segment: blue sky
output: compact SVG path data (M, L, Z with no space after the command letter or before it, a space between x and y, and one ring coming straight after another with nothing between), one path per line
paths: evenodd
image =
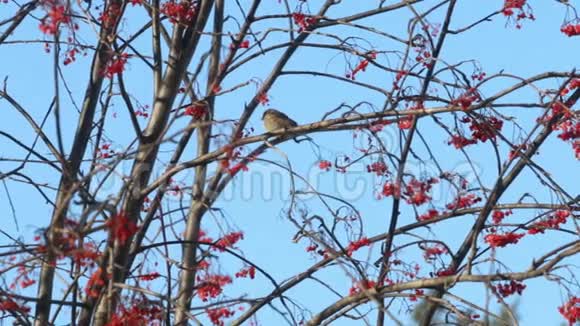
M285 217L289 196L289 175L283 171L266 163L254 162L247 173L237 177L226 192L232 197L216 202L227 218L218 215L206 217L206 229L215 237L223 230L244 230L245 238L239 245L245 256L266 269L280 282L316 262L303 251L308 243L291 244L296 230ZM530 1L536 20L524 22L522 29L517 29L500 15L464 34L450 36L445 44L441 59L450 64L463 60L475 59L488 76L500 71L526 77L547 71L570 71L577 67L578 39L565 37L559 30L566 16L565 7L555 1ZM363 141L362 137L354 139L351 132L315 134L315 138L321 149L319 153L306 143L287 142L279 146L291 162L293 169L316 180L320 190L340 195L359 208L364 222L364 233L369 236L384 232L387 227L391 203L389 199L375 200L375 192L384 182L364 172L364 164L371 163L368 159L344 175L336 172L321 173L315 165L320 157L332 161L342 155L356 156L353 146ZM301 124L317 121L326 112L342 103L353 105L363 99L379 107L384 99L380 95L347 84L309 76L282 76L269 93L270 105L285 112ZM0 78L8 77L8 91L40 122L52 99L52 54L44 54L41 44L7 44L0 46ZM534 280L526 282L527 288L519 306L523 325L555 325L562 320L556 309L564 296L555 283ZM8 188L15 206L22 239L29 241L37 229L46 225L50 219L49 208L32 187L16 182L8 182ZM578 194L577 177L580 171L570 146L552 136L535 159L564 187ZM549 233L537 238L526 237L517 247L500 249L497 254L516 270L530 265L532 255L572 239ZM348 70L343 56L330 51L318 49L300 49L288 65L288 70L313 70L343 74ZM434 152L449 158L443 161L445 168L474 176L464 158L446 143L448 137L426 118L422 125ZM144 64L130 59L125 76L130 93L143 104L151 104L152 79ZM221 86L226 89L253 77L263 81L281 51L274 51L264 57L260 57L235 73ZM451 26L458 28L501 7L502 0L488 1L460 1ZM109 128L106 135L116 149L124 148L133 137L122 102L119 97L111 111L117 113L117 118L108 117ZM442 239L455 248L463 240L458 237L471 227L472 216L438 224L430 235L425 229L418 233L428 237ZM221 118L236 118L256 90L253 85L217 99L217 116ZM314 312L332 303L333 296L313 281L289 293ZM86 70L92 54L85 57L79 56L76 63L62 69L76 103L80 103L86 84ZM493 152L490 143L466 149L476 163L478 174L489 187L496 176L495 161L489 159ZM15 135L30 145L35 135L15 112L1 101L3 116L0 130ZM539 200L550 201L550 195L528 172L522 176L500 202L516 200L526 191L534 192ZM404 36L408 11L403 15L393 14L359 21ZM225 292L229 295L247 293L250 297L268 294L271 289L262 276L254 281L243 280ZM69 99L63 99L65 147L69 149L77 118L76 110ZM320 277L331 283L337 292L345 294L351 285L348 277L339 267L321 273ZM394 76L370 67L356 79L386 87L391 84ZM371 48L366 41L356 42L367 49L389 51L402 49L397 43L371 37L368 33L359 35L374 44ZM46 167L31 165L25 171L37 177L36 181L57 185L58 175ZM539 114L538 110L509 109L501 112L515 116L522 125L530 126ZM0 211L6 216L4 230L11 234L17 234L6 195L0 189ZM13 39L38 39L43 37L37 29L37 22L28 21ZM454 292L479 302L485 293L482 286L458 286ZM381 136L393 154L398 152L398 134L393 127L387 127ZM21 157L20 150L4 138L0 138L0 157ZM131 19L124 22L124 31L132 31L143 17L138 8L129 8ZM263 325L280 324L280 316L266 309L257 316ZM408 170L414 173L435 173L433 165L410 161ZM318 200L310 198L302 204L312 213L329 216ZM515 81L506 79L491 84L482 90L483 96L490 95ZM242 265L238 261L223 260L221 272L233 274ZM258 14L279 13L283 8L275 1L268 1ZM449 201L455 196L447 188L437 189L439 206ZM264 132L259 119L264 108L260 107L250 122L258 134ZM397 55L379 55L380 62L396 67L400 64ZM285 163L285 157L272 150L260 157ZM405 207L399 224L415 221L414 213ZM349 15L353 8L345 4L345 9L330 11L333 16ZM13 11L13 5L0 5L0 20ZM530 90L514 94L513 99L526 98L537 99ZM149 53L148 34L135 44ZM175 178L189 185L192 177L192 173L179 175ZM405 259L421 261L420 253L405 252ZM509 139L514 133L513 126L506 124L504 133ZM335 28L324 32L348 33L352 33L351 29ZM514 221L530 218L524 211L513 216ZM53 121L49 119L46 130L54 138ZM89 30L81 28L81 36L88 40L92 37ZM0 162L0 171L9 170L13 165ZM557 88L557 83L542 83L538 87ZM120 183L112 183L108 194L114 194ZM217 128L225 133L231 131L230 124ZM430 23L440 23L441 10ZM360 186L354 192L347 189L358 182ZM125 162L121 171L128 171L130 164ZM353 325L348 320L333 325ZM358 58L349 57L351 64L356 65ZM310 1L314 10L320 1ZM373 262L379 248L373 248ZM362 250L359 258L364 259L367 252ZM297 183L298 189L305 189L305 184ZM7 243L9 239L1 238L0 243ZM419 153L426 152L417 144ZM405 311L402 307L400 311L403 320ZM263 179L251 183L250 178ZM173 198L171 208L178 204ZM177 249L171 256L179 257ZM309 41L321 40L314 36Z

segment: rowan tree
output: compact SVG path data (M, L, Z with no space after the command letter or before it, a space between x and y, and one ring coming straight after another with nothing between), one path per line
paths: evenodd
M580 95L580 74L576 70L580 22L573 1L498 0L492 1L425 0L382 1L302 0L94 0L3 0L0 4L0 52L2 58L0 179L4 188L0 203L3 214L1 261L0 311L4 320L21 325L227 325L306 325L401 324L416 317L419 324L517 324L513 297L522 296L519 317L536 313L525 308L532 286L559 292L559 300L544 300L542 313L572 325L580 319L580 295L574 260L578 255L580 124L576 103ZM299 122L297 127L265 132L260 119L264 111L273 106Z

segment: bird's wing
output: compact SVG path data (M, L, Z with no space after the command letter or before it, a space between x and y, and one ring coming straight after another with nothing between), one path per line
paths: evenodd
M293 120L290 118L284 113L280 111L275 111L275 115L276 114L281 118L288 120Z
M297 122L292 119L285 114L286 113L279 112L282 117L287 120L292 127L294 127L298 125Z

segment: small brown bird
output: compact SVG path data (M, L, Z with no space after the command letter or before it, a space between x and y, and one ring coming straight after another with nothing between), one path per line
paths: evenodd
M287 129L295 127L298 125L295 121L290 118L285 114L277 110L273 109L267 109L263 114L262 118L264 125L265 129L269 132L280 129Z

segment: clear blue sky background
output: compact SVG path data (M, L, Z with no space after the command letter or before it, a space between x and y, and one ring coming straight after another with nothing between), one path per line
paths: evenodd
M243 230L246 238L239 244L245 256L266 269L280 282L316 262L304 250L308 243L291 244L296 230L285 217L284 210L288 205L289 175L271 165L255 162L248 173L238 176L226 193L231 195L215 204L227 215L227 221L217 215L206 219L205 229L216 238L221 230ZM463 35L449 36L441 56L447 64L474 58L489 75L502 70L526 78L545 71L569 71L578 66L579 38L568 38L558 30L566 16L565 7L555 1L530 0L537 21L525 21L520 31L508 23L501 15ZM320 191L346 196L354 192L353 198L345 198L360 209L366 236L372 236L384 232L389 222L391 200L374 200L376 191L384 181L364 172L365 161L344 175L335 172L321 173L314 165L319 158L332 160L343 154L356 156L353 144L362 139L354 139L349 131L338 134L317 134L316 139L322 149L320 157L308 144L285 143L279 147L290 159L293 169L316 180ZM352 105L364 99L380 107L383 99L375 93L349 85L314 77L283 76L269 93L271 105L286 112L301 124L320 120L324 113L343 102ZM8 77L8 90L37 121L41 120L52 99L52 54L42 54L42 44L14 44L0 46L0 78ZM555 325L562 321L556 309L565 297L556 284L540 280L526 281L527 288L519 308L522 325ZM9 181L8 188L15 206L22 239L29 242L37 229L46 226L50 217L50 208L32 187ZM563 187L577 194L579 170L570 146L552 136L537 159ZM523 238L521 245L500 249L497 254L516 271L530 266L531 257L572 239L548 232L545 236ZM291 61L287 69L305 70L310 69L341 74L347 70L343 56L326 50L301 49ZM473 175L463 157L446 143L447 136L426 120L422 126L424 134L440 158L446 157L443 168ZM477 1L460 1L451 26L456 29L502 7L503 0ZM131 59L125 75L129 90L142 104L150 104L152 81L146 67ZM330 304L335 297L311 280L289 293L313 312ZM119 150L133 137L122 101L118 98L112 111L118 113L115 120L110 115L107 136ZM463 240L458 237L471 227L473 218L466 215L456 221L440 223L430 236L425 229L421 235L446 241L453 249ZM220 97L217 102L217 118L236 118L256 90L252 85L235 93ZM280 52L274 52L253 62L226 80L222 87L226 89L251 77L264 78ZM76 63L63 69L76 103L80 104L86 85L86 71L92 52L86 57L79 56ZM18 115L2 100L0 130L16 135L28 145L35 135ZM486 143L467 150L476 162L479 175L489 187L496 176L492 145ZM531 174L526 172L500 202L516 201L527 190L543 201L550 201L550 193L541 187ZM265 295L273 289L260 275L256 281L242 280L226 290L227 295L246 293L251 297ZM404 36L408 12L404 15L394 14L360 22ZM69 149L77 118L74 107L62 88L65 148ZM320 274L321 278L331 283L337 292L345 294L351 285L349 278L339 267ZM391 84L394 77L371 67L357 79L386 87ZM3 217L3 230L10 234L17 233L4 189L0 193L0 211ZM25 170L39 181L57 186L57 174L45 167L29 165ZM452 291L480 303L486 292L481 286L461 285ZM516 109L501 112L517 117L522 125L530 126L541 111ZM12 39L42 39L35 22L29 21ZM0 137L0 157L22 157L22 151L5 139ZM398 133L391 126L381 134L392 153L398 153ZM280 316L265 308L259 315L262 326L281 324ZM379 50L401 50L397 44L363 34ZM124 22L124 31L134 31L142 15L137 8L129 8L131 19ZM455 196L444 187L435 189L435 204L441 207ZM414 173L436 173L434 167L411 161L408 170ZM305 201L311 214L329 215L315 198ZM282 6L275 1L266 1L259 14L282 12ZM232 274L241 267L241 262L224 260L220 272ZM483 92L483 96L490 95L515 81L491 83ZM399 223L406 224L416 220L413 212L405 208ZM331 11L330 16L338 17L350 14L353 9L343 0L345 9ZM511 97L517 101L535 100L533 93L525 91ZM403 260L422 262L417 250L403 253ZM260 120L262 106L251 121L257 133L263 132ZM397 56L378 56L382 63L399 66ZM285 163L285 159L277 152L271 151L261 157ZM1 4L0 19L14 12L13 6ZM136 43L149 54L148 34ZM191 172L176 177L186 185L191 184L192 176ZM530 218L523 211L509 218L515 222ZM514 128L509 123L504 126L504 136L512 137ZM0 163L0 171L5 172L16 164ZM115 194L118 183L108 185L108 194ZM47 129L54 140L53 121L49 120ZM401 305L400 318L407 321L405 307ZM90 34L86 27L80 34L89 40ZM373 248L371 262L375 260L379 248ZM335 325L353 325L357 322L341 321ZM539 87L557 88L559 84L544 84ZM358 258L365 259L368 252L362 249ZM345 189L356 185L362 190L349 191ZM121 170L127 172L131 165L126 162ZM311 1L313 10L321 1ZM359 59L350 57L351 64L355 65ZM424 150L417 144L417 152L424 154ZM299 182L296 188L305 189L305 185ZM223 132L230 132L229 127L221 127ZM10 242L3 236L0 244ZM178 259L178 250L171 254ZM370 50L362 40L359 44ZM376 5L374 0L365 6ZM433 18L430 23L441 23ZM171 207L178 204L174 198Z

